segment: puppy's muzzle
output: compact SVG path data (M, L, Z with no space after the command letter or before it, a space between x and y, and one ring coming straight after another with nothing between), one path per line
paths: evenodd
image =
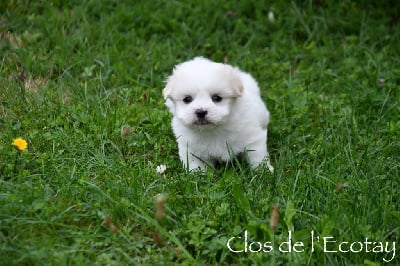
M198 119L204 119L206 116L208 112L208 111L201 109L197 109L195 112L196 115Z

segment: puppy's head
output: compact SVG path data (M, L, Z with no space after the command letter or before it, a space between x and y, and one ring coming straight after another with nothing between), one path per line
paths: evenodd
M236 98L241 96L243 92L243 86L238 71L228 65L220 63L216 63L200 57L198 57L190 61L185 62L176 66L173 71L172 75L167 79L166 86L163 91L163 95L166 100L166 104L174 116L178 118L185 126L192 128L202 128L215 127L225 122L228 118L231 112L231 108L234 103Z

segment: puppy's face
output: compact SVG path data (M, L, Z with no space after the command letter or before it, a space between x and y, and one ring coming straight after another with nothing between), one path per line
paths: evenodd
M181 123L190 128L203 128L214 127L224 123L230 115L232 107L236 98L241 96L243 88L240 78L235 70L231 67L227 65L212 62L202 58L195 59L178 65L174 70L172 75L168 78L166 86L163 92L166 99L166 103L173 115L177 117Z

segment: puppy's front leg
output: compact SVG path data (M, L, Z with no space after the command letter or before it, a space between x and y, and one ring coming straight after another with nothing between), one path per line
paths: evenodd
M197 171L195 170L205 171L206 167L205 163L200 159L191 153L189 148L187 144L181 143L180 142L178 146L180 159L181 160L185 168L189 170L190 171Z
M192 155L190 155L188 161L184 162L186 169L189 169L189 171L205 171L206 167L205 163L199 159ZM188 163L189 165L186 164Z
M274 167L271 165L269 157L269 153L268 153L266 145L264 141L260 141L257 145L254 145L254 149L249 149L247 154L248 154L249 163L253 169L257 168L260 164L265 164L271 173L275 172L274 171Z

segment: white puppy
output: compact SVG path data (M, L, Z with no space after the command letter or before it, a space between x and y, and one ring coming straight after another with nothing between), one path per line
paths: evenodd
M206 164L229 161L232 156L245 152L247 153L250 165L255 168L264 162L272 173L274 168L270 165L267 149L267 128L269 121L269 112L261 99L258 86L252 76L226 64L217 63L201 57L197 57L192 60L180 64L175 67L171 76L167 79L163 94L168 108L173 115L172 124L173 130L177 139L180 159L189 170L199 169L204 171Z

